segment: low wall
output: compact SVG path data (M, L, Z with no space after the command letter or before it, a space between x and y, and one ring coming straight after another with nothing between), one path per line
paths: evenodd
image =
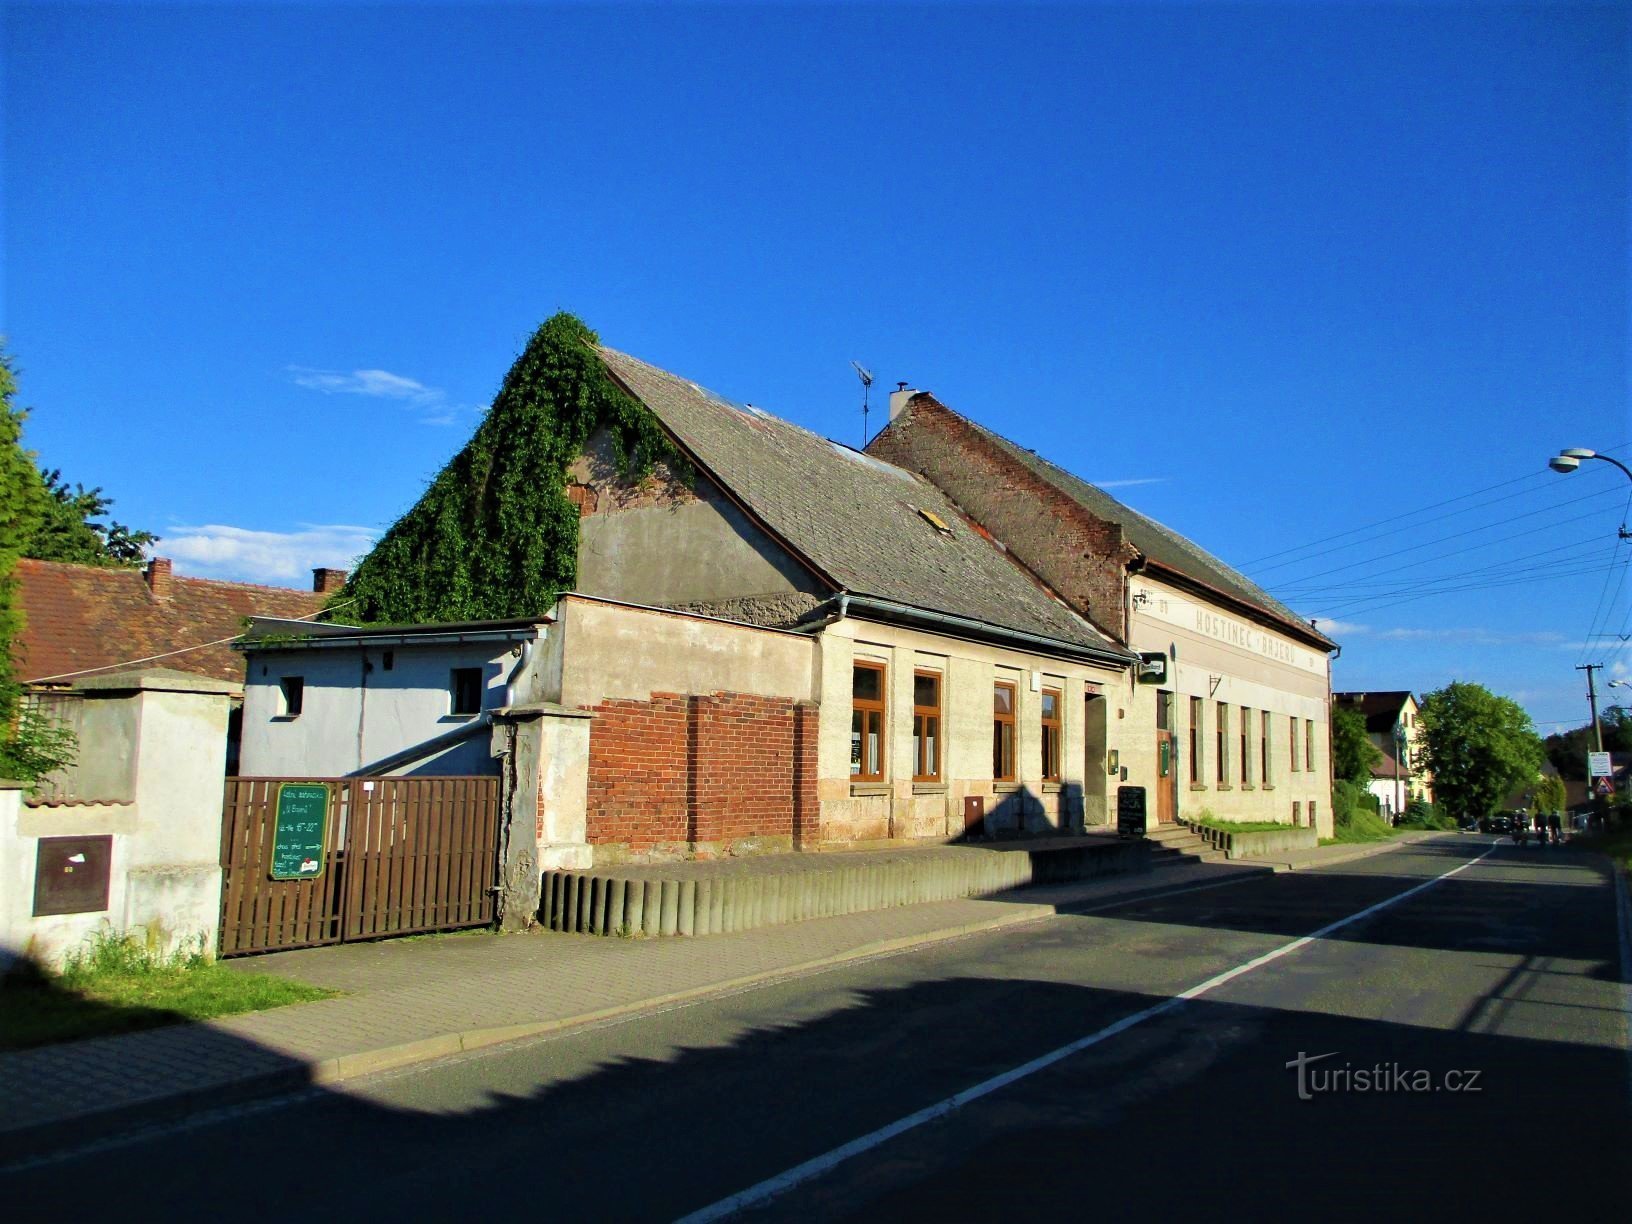
M164 668L92 678L75 687L83 706L77 764L49 779L31 797L13 783L0 788L0 973L24 957L54 967L95 933L130 934L160 953L196 945L212 956L219 941L221 802L230 696L236 687Z
M1292 850L1312 849L1319 845L1318 830L1313 827L1288 825L1283 828L1272 830L1242 831L1227 830L1191 823L1191 828L1213 848L1225 851L1227 858L1232 860L1255 857Z
M1098 838L1077 846L1000 850L963 846L904 851L757 859L728 864L679 863L664 867L544 872L540 922L550 930L599 935L660 936L722 933L926 902L984 896L1034 885L1062 883L1104 875L1147 871L1150 867L1150 846L1147 841Z

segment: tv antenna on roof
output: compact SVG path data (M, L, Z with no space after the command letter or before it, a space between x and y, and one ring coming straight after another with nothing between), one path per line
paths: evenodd
M868 441L868 420L870 388L874 380L873 374L866 368L853 359L851 363L857 374L864 388L863 406L863 449Z

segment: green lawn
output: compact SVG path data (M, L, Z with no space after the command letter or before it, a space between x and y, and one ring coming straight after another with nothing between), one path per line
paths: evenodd
M1191 823L1212 829L1230 832L1258 832L1282 830L1296 827L1288 822L1264 821L1231 821L1204 814L1200 817L1190 818Z
M328 997L335 992L273 976L236 971L195 953L156 957L132 941L106 938L93 942L87 952L72 959L60 974L17 975L0 989L0 1050L13 1050L271 1008Z

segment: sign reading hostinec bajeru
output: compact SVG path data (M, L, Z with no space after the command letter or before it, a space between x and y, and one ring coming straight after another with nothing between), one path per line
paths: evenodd
M1302 670L1322 674L1326 672L1325 657L1295 645L1274 632L1222 613L1161 588L1140 585L1133 587L1132 607L1136 617L1148 617L1252 654Z
M280 782L275 800L272 852L269 873L272 879L281 880L318 878L324 870L326 837L331 791L327 784L308 782Z

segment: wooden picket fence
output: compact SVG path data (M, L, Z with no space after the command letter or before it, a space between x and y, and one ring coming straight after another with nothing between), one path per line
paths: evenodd
M300 778L330 786L331 798L323 872L313 879L272 879L270 873L277 788L284 778L232 777L225 784L221 863L224 871L220 953L226 956L490 924L494 916L499 810L497 777Z

